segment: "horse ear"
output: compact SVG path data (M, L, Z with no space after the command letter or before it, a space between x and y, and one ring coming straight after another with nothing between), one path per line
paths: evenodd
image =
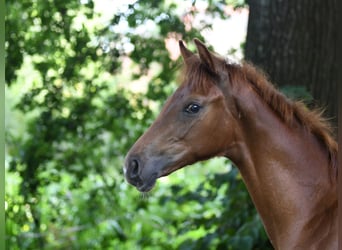
M185 47L185 46L182 40L179 40L179 45L181 54L184 60L185 61L193 55L193 53Z
M199 55L199 56L201 60L212 72L216 73L217 71L217 67L215 63L216 59L215 55L212 54L204 44L199 39L195 38L194 41L196 45Z

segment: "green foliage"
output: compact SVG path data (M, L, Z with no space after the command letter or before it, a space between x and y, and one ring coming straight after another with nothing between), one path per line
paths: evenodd
M309 91L307 90L305 86L283 86L281 89L282 92L287 96L293 100L299 100L304 102L308 104L313 101L313 98Z
M56 1L24 0L6 2L7 11L6 24L6 78L7 88L6 154L6 244L9 249L204 249L258 249L268 249L269 245L259 219L236 169L222 173L215 171L218 165L230 165L217 159L182 170L167 178L160 180L160 184L149 197L143 199L136 190L125 182L121 169L124 155L132 144L146 129L153 120L159 107L175 88L180 61L171 61L163 39L173 33L178 33L186 40L201 36L199 32L209 26L205 23L200 27L185 30L179 5L174 1L138 1L125 5L107 22L99 22L100 15L95 10L93 1ZM127 85L134 80L139 87L143 85L141 76L149 81L146 91L135 91ZM210 10L210 6L219 6L223 1L211 1L207 12L223 9ZM152 22L154 28L148 32L138 31ZM119 29L123 25L127 25L125 30ZM196 15L196 10L192 10L192 15ZM192 180L186 176L196 176Z
M185 190L181 186L177 188L182 193L177 200L180 204L189 202L191 200L198 204L204 204L197 213L196 217L192 218L184 228L180 227L183 230L193 230L194 225L201 225L207 233L198 239L188 239L181 244L180 249L268 249L272 246L267 242L265 233L254 207L236 168L228 172L210 175L206 182L199 185L194 192ZM207 201L211 201L209 204Z

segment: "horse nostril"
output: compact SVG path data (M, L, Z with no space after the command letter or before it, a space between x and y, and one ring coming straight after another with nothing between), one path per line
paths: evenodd
M129 176L130 178L134 178L138 177L139 173L139 164L137 160L133 160L130 162L129 169L130 167Z
M126 162L126 170L125 175L128 182L133 185L137 187L142 185L142 180L140 176L141 172L141 167L142 167L137 158L129 157Z

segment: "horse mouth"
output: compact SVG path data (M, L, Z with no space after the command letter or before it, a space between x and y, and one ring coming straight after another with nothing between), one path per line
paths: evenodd
M155 186L158 176L158 175L156 172L154 175L153 173L147 181L142 181L135 184L137 185L135 185L138 191L144 193L148 192L153 189L154 185Z
M146 183L141 184L143 185L136 186L137 190L140 192L144 193L148 192L153 189L154 185L155 187L156 180L152 181L154 182Z

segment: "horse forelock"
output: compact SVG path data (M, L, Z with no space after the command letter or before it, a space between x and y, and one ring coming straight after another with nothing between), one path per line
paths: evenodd
M193 55L189 60L188 59L184 68L183 75L182 74L183 81L192 92L205 94L209 93L210 88L212 87L215 81L216 75L210 71L206 65L200 61L200 60L197 55Z

